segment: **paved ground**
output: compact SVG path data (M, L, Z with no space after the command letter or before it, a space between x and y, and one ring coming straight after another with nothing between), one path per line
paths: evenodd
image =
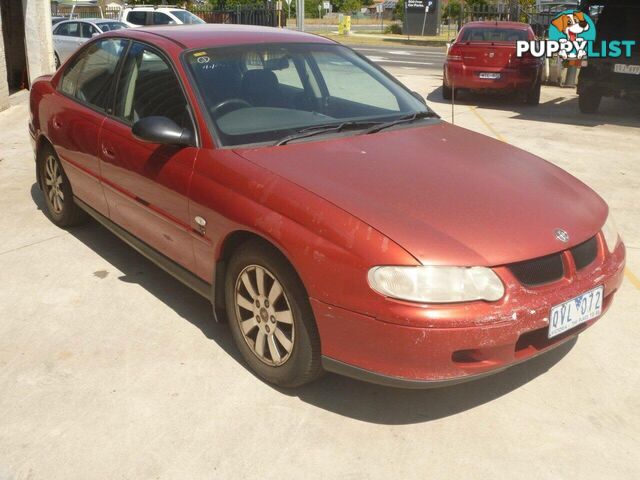
M610 202L629 249L628 277L608 315L575 342L530 362L484 380L440 390L410 391L387 389L331 375L310 386L294 391L280 391L261 382L243 368L226 327L213 324L207 303L93 223L66 233L56 228L41 214L42 198L34 183L33 163L26 128L28 114L25 94L13 97L14 107L0 114L0 424L0 479L72 479L325 478L358 479L435 478L640 479L640 375L637 363L638 314L640 310L640 164L640 116L624 103L605 102L602 116L580 117L572 90L545 87L542 106L533 109L501 98L465 97L456 108L456 123L537 153L589 183ZM448 119L452 108L441 101L439 70L411 71L389 63L386 67L410 87L427 96L434 109Z

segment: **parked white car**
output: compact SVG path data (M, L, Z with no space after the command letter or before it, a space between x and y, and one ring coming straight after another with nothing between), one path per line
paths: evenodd
M164 6L160 7L148 6L135 6L123 8L119 19L131 27L158 25L171 25L196 24L207 23L189 11L173 6Z
M127 24L116 20L97 18L95 19L78 19L63 21L56 24L53 31L53 40L55 56L56 69L68 58L82 45L92 37L101 33L124 28L128 28Z

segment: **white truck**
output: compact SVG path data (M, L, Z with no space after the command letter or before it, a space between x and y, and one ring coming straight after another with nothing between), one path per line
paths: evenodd
M166 5L136 5L134 6L126 6L121 9L119 20L125 23L131 27L159 25L200 24L205 22L194 14L186 10L176 6Z

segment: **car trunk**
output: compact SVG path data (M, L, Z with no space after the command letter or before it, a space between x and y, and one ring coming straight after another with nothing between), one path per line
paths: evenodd
M515 57L515 44L508 43L486 42L468 42L460 45L462 59L464 66L477 67L502 68L509 66L512 57Z

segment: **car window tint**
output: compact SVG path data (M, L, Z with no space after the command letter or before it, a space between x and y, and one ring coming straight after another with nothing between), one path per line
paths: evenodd
M500 28L492 28L473 27L464 29L460 37L459 42L516 42L522 40L528 40L529 31L528 30Z
M61 78L60 86L60 90L64 93L71 96L75 96L75 94L77 83L82 67L84 60L84 55L80 55L71 61L65 70Z
M64 23L62 24L61 24L55 29L54 34L57 35L66 36L69 34L68 29L68 25L70 24Z
M116 98L116 115L129 123L133 123L142 118L150 116L163 116L169 118L182 127L190 126L190 118L188 112L187 103L177 78L168 63L156 52L141 44L134 43L129 51L119 80Z
M169 16L161 12L153 12L153 24L156 25L166 25L172 23L173 21Z
M81 37L80 26L81 25L77 22L72 22L68 24L67 25L67 36L77 37Z
M143 11L130 11L127 16L127 21L133 24L138 25L145 25L146 23L147 12Z
M108 111L111 88L113 84L115 71L119 60L126 45L126 40L122 39L107 39L91 44L83 53L84 60L80 74L78 79L75 93L75 97L81 101L91 105L103 111Z
M88 23L81 23L81 36L84 38L91 38L94 33L100 33L94 26Z
M363 69L354 69L351 62L334 52L325 51L314 54L314 59L322 73L323 78L329 93L330 97L368 104L372 106L392 111L398 111L399 107L397 99L393 93Z

